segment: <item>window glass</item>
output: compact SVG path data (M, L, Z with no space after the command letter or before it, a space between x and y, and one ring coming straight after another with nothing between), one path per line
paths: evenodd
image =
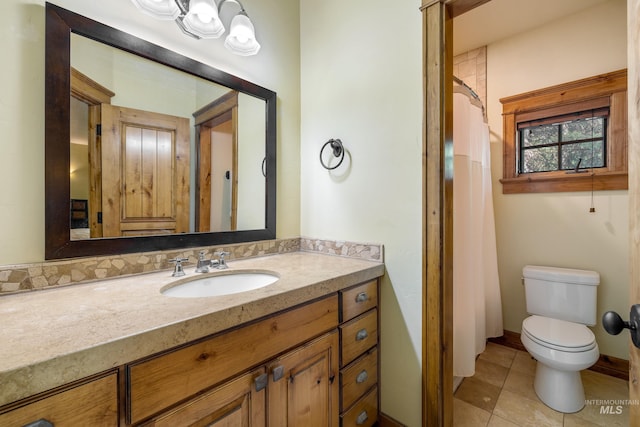
M538 121L539 125L529 123L519 126L519 173L530 173L563 170L600 168L606 166L606 139L607 113L597 116L585 117L585 113L578 113L568 120L564 117L559 121L554 123L552 118Z

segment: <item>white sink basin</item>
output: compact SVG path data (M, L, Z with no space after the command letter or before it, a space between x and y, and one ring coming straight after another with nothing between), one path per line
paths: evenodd
M226 272L209 274L188 278L172 284L168 285L161 289L161 293L166 296L182 298L195 298L227 295L244 292L261 288L269 285L277 281L279 277L275 273L265 272L230 271Z

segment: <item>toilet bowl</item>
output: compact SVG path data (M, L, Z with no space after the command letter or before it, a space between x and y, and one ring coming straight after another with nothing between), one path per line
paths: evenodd
M534 389L540 400L553 409L565 413L571 413L579 411L584 407L585 401L584 391L579 371L589 368L598 360L599 350L593 334L585 325L541 316L533 315L523 320L521 340L525 348L537 362L534 384Z
M522 326L521 341L531 356L537 360L534 387L536 393L542 402L559 412L572 413L581 410L585 403L580 371L595 364L599 356L599 350L593 333L587 326L594 326L597 319L596 309L597 289L600 279L599 274L593 271L544 266L528 266L523 267L523 274L527 312L530 316L524 320Z

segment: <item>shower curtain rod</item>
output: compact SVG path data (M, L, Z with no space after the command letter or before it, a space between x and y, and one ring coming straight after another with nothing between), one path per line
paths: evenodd
M486 124L488 120L485 107L481 99L477 93L469 86L462 80L454 75L453 78L454 82L458 84L460 88L457 91L455 87L453 90L464 94L470 98L471 103L479 107L482 111L484 121Z
M469 86L462 80L454 75L453 78L454 82L462 86L469 92L472 97L478 100L480 100L480 98L478 94Z

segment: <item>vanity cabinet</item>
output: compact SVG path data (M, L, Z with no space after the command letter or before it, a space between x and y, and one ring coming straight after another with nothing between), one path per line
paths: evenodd
M193 404L192 398L210 389L215 393L217 384L226 384L252 367L264 365L269 371L254 371L249 377L259 393L268 386L270 416L277 417L302 405L288 420L304 415L306 405L316 408L325 408L327 413L337 413L338 401L337 382L333 385L338 369L338 298L336 294L318 301L295 308L188 345L179 349L128 365L125 370L127 379L127 422L136 425L160 414L185 402L185 409ZM250 396L247 391L237 397ZM288 424L279 422L273 425L283 426ZM249 419L256 419L260 417L252 414ZM149 425L159 422L154 418ZM321 425L337 425L337 418L334 423ZM246 378L243 384L247 385L250 381ZM262 393L256 397L264 400Z
M338 426L338 384L335 380L338 369L338 332L334 330L275 359L258 368L237 377L147 422L144 426L163 427L173 427L181 425L196 426L245 426L249 427L280 426L316 426L321 427Z
M117 374L113 371L98 377L93 377L88 380L21 401L16 407L0 414L0 426L14 427L28 426L38 421L43 420L39 425L46 426L46 421L55 427L74 426L110 427L118 426L118 387Z
M160 353L148 356L111 370L0 408L0 426L22 427L43 419L56 426L140 426L171 427L184 425L226 427L231 426L264 427L309 426L313 427L370 426L377 422L379 401L378 394L379 362L378 339L378 280L373 280L232 328Z
M340 291L340 313L341 323L339 327L341 356L340 365L340 385L341 395L340 410L341 426L345 427L358 426L371 426L377 423L379 406L378 387L379 368L378 335L378 280L372 281Z

